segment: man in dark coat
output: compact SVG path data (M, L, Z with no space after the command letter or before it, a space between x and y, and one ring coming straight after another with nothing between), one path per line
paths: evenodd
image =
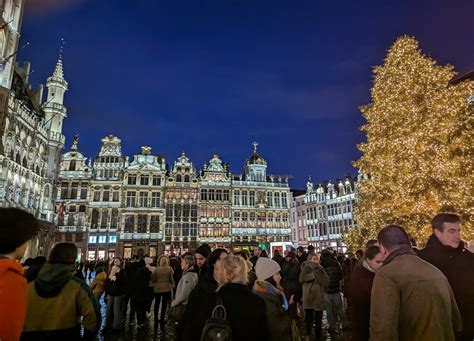
M343 274L340 266L338 262L332 258L332 254L330 250L326 249L321 252L321 265L329 277L330 281L329 285L325 289L325 305L328 317L329 331L333 332L335 328L335 322L334 315L336 311L342 325L342 329L345 330L349 329L349 323L345 312L343 306L340 292L341 282L343 278Z
M460 234L461 228L461 221L458 215L442 213L433 218L432 223L433 233L429 239L426 248L418 252L418 256L437 267L447 278L453 290L462 319L463 323L463 329L457 340L467 340L472 341L474 338L474 254L465 249L464 244L461 240Z

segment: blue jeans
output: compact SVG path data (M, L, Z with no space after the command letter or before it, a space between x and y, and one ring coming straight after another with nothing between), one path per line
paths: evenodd
M341 293L335 293L331 294L325 293L324 299L325 303L325 307L327 314L327 318L330 330L335 328L334 314L336 312L342 325L343 330L344 329L349 327L349 323L345 312L343 308L343 305L341 297Z
M105 329L120 329L122 324L122 301L124 298L124 296L112 296L108 295L107 297L106 318L106 322Z

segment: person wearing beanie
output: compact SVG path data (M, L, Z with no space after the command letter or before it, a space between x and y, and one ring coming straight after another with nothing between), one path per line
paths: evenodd
M210 254L212 250L208 244L202 244L196 249L195 254L195 269L198 274L199 278L200 277L205 273L207 263L207 259Z
M256 262L255 269L257 280L254 285L252 292L261 297L265 302L270 340L274 341L283 340L292 340L299 339L298 330L295 323L290 316L288 312L289 304L293 304L293 297L290 298L290 303L286 298L280 283L281 279L280 271L281 271L280 265L274 260L260 256Z

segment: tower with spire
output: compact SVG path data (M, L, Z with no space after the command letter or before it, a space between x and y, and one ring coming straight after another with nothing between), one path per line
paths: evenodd
M64 78L62 58L64 44L64 40L62 38L58 59L52 75L47 80L46 85L48 92L46 101L43 105L43 109L45 114L45 126L53 133L52 135L53 139L58 138L62 135L62 127L63 121L67 116L67 111L64 105L64 95L68 88L68 83Z

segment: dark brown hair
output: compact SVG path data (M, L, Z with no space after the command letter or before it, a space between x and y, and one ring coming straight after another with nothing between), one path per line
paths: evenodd
M16 208L0 208L0 254L8 254L13 252L20 246L36 235L40 228L37 219L31 214L23 210Z
M460 223L461 221L460 217L458 215L450 213L439 213L432 219L431 224L433 229L436 229L443 233L444 229L444 224L445 222L452 223Z

